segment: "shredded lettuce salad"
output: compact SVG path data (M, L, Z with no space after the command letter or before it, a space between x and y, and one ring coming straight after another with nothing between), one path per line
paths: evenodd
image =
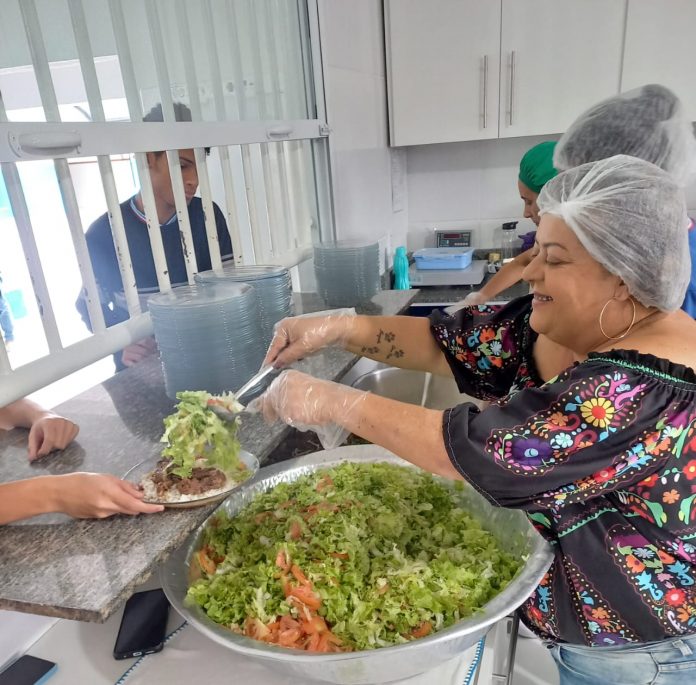
M384 463L363 464L350 462L281 484L259 496L233 519L221 511L206 529L198 560L201 577L190 585L186 599L201 606L214 622L259 639L311 651L338 651L366 649L402 643L443 628L477 611L508 584L523 563L500 548L496 539L457 504L456 494L425 472ZM318 615L339 648L319 649L309 622ZM282 641L289 625L293 628L291 645Z
M183 478L190 477L196 460L205 459L210 466L216 467L227 474L238 473L246 468L239 458L240 444L237 438L238 420L225 421L209 408L211 404L218 403L233 411L239 411L241 407L232 394L215 396L203 391L185 391L177 393L178 402L175 412L164 419L165 431L160 441L168 444L162 451L163 456L169 458L174 466L170 471Z

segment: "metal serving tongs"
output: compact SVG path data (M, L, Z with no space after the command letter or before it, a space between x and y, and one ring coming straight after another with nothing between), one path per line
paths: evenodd
M247 395L269 377L280 373L283 369L277 369L270 364L263 366L244 384L234 393L236 401L238 406L233 411L221 403L212 403L208 405L211 410L224 420L229 421L233 421L238 414L245 410L246 407L240 402L241 398Z

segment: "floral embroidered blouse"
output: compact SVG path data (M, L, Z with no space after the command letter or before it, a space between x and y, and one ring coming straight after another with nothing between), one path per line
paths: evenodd
M545 639L594 646L653 641L696 632L696 372L655 356L624 350L593 354L545 384L538 378L531 353L535 335L529 328L530 297L514 301L496 312L482 307L467 308L450 317L435 313L431 319L433 335L442 346L461 391L495 401L482 413L469 403L445 411L442 428L449 457L456 469L494 505L523 509L537 529L554 546L555 560L538 587L521 608L523 621Z

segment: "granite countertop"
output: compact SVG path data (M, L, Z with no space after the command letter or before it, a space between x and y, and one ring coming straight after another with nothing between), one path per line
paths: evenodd
M103 520L74 520L60 514L40 516L0 528L0 608L86 621L103 622L198 525L204 521L217 505L187 509L167 510L161 514L134 517L118 516ZM163 418L173 410L173 402L166 396L159 359L152 357L60 405L56 410L80 424L80 433L74 443L61 453L55 453L30 464L26 456L26 430L0 431L0 483L45 474L62 474L78 471L106 472L121 475L144 459L159 455ZM240 432L241 445L263 463L291 429L283 424L265 425L259 416L245 416ZM298 369L323 379L340 379L358 358L343 350L331 349L295 364ZM405 291L382 291L366 306L358 309L359 313L392 315L404 311L418 294L417 290ZM316 294L296 294L296 315L328 308Z

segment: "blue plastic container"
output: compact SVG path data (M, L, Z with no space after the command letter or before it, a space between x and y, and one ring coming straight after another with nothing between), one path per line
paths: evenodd
M414 252L414 257L417 269L421 270L436 269L442 270L451 269L465 269L471 264L474 252L474 248L425 248Z

